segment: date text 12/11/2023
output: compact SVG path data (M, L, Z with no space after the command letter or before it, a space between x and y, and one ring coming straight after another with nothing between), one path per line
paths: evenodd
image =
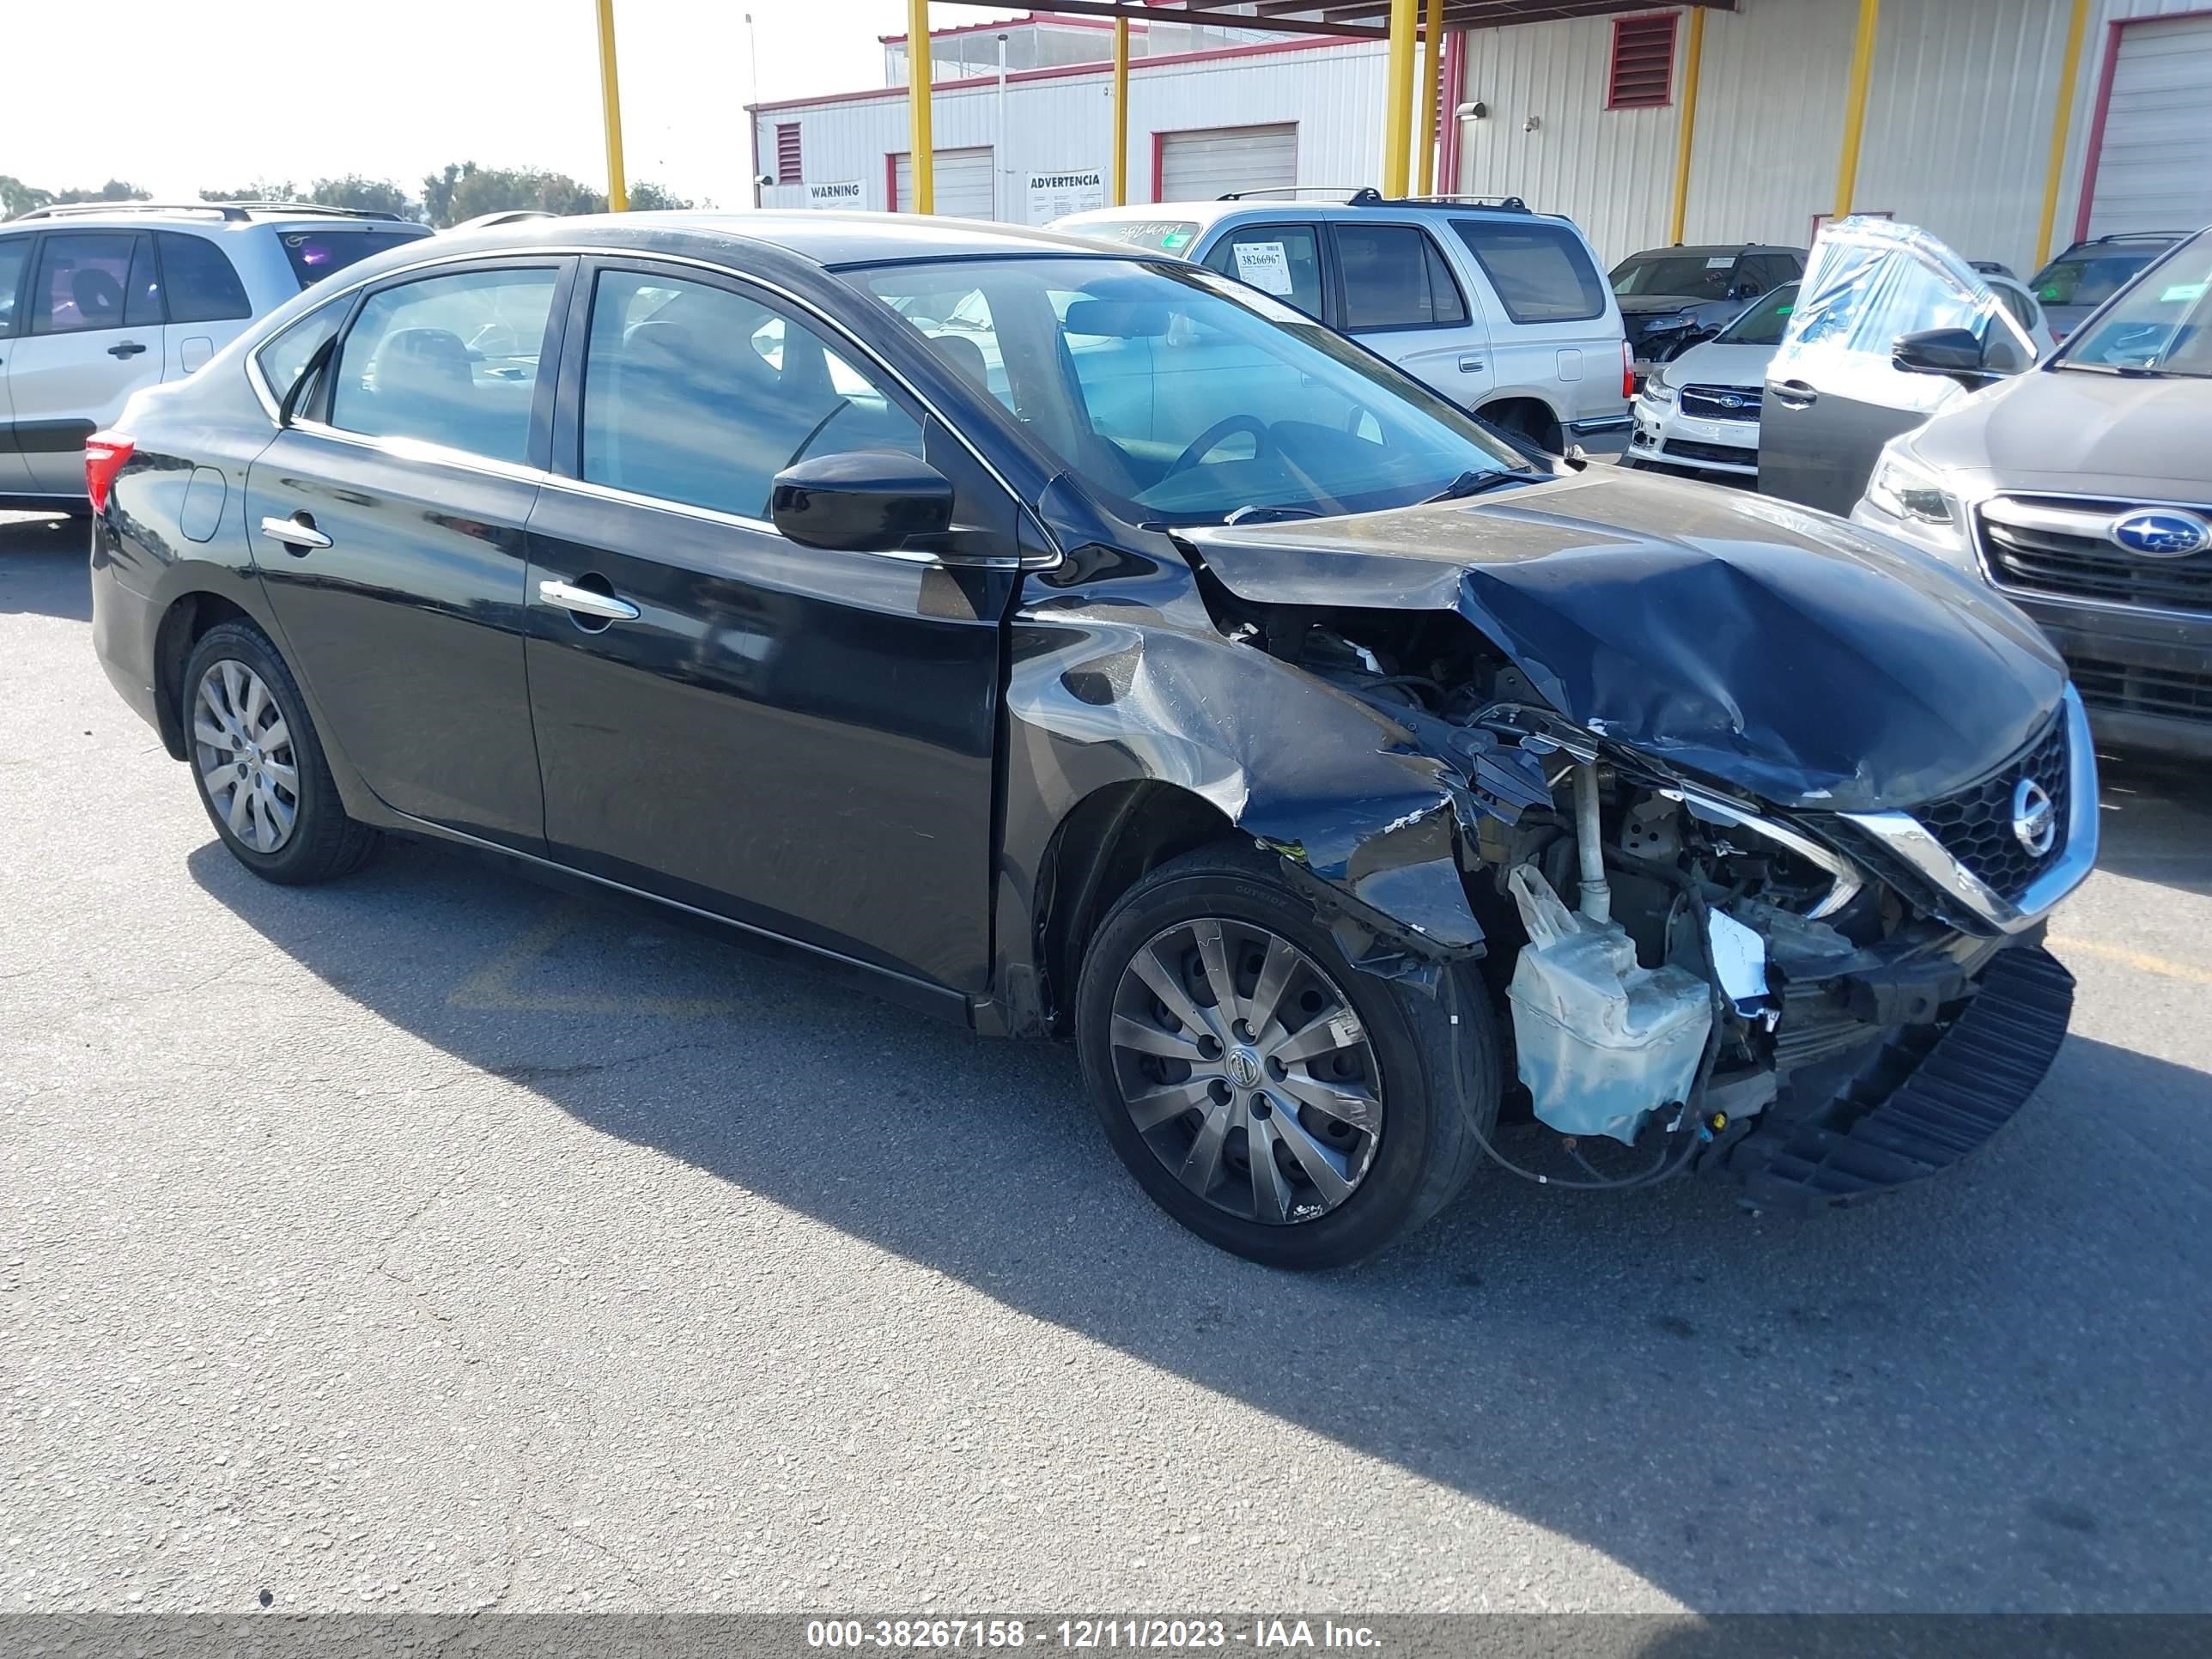
M809 1620L805 1635L810 1649L867 1650L1049 1648L1067 1650L1224 1649L1236 1646L1264 1650L1330 1649L1374 1651L1382 1646L1380 1637L1370 1626L1295 1618L1234 1621L1216 1618L1088 1618L1030 1622L1022 1619L933 1617L919 1619Z

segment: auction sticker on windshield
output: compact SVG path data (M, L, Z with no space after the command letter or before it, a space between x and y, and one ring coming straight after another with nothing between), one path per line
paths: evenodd
M1279 296L1289 296L1295 291L1284 243L1278 241L1237 244L1234 250L1240 278L1252 286Z

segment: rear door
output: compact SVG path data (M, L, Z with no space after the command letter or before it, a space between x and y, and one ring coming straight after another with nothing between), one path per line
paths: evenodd
M164 373L164 331L152 234L143 231L69 229L42 232L7 368L13 439L33 491L75 495L83 489L82 447L87 436L114 419L131 392L160 381Z
M191 232L163 230L153 233L167 319L164 379L174 380L193 373L246 327L254 312L244 283L222 247L213 240Z
M525 679L526 526L545 473L562 297L573 261L541 255L400 276L364 294L307 404L310 413L281 430L248 471L246 512L253 556L294 666L334 741L380 798L403 813L526 851L542 850L544 814Z
M33 234L0 236L0 495L30 491L30 476L16 447L11 403L8 388L9 363L13 356L18 320L23 316L22 295L27 288L37 240Z
M1417 223L1393 223L1362 218L1333 220L1328 226L1338 291L1338 325L1367 347L1458 403L1472 408L1486 399L1497 379L1490 358L1491 336L1486 324L1426 228Z
M1455 218L1449 223L1505 313L1490 330L1492 396L1538 397L1553 407L1563 422L1620 416L1626 407L1621 387L1622 331L1616 303L1580 234L1568 223L1543 217L1501 215Z
M1968 329L2002 349L2014 369L2033 362L2034 348L1978 273L1939 240L1916 228L1886 220L1853 219L1827 228L1816 246L1781 343L1767 370L1759 437L1759 488L1765 493L1844 515L1856 504L1883 445L1966 393L1960 384L1942 375L1900 373L1891 365L1893 343L1901 335L1943 326Z

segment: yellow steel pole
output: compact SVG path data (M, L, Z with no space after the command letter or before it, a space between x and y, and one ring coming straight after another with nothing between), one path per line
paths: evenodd
M1846 105L1844 127L1833 216L1839 219L1849 215L1852 209L1878 16L1879 0L1859 0L1859 9Z
M611 211L627 211L628 199L623 152L617 64L611 0L596 0L605 139L608 174L608 202Z
M1408 162L1413 98L1414 43L1417 0L1389 0L1387 85L1382 163L1382 194L1398 198L1407 194L1410 173Z
M2089 0L2074 0L2063 62L2039 224L2036 263L2039 268L2049 259L2054 238L2054 229L2089 5Z
M1127 16L1116 16L1113 22L1112 68L1113 141L1112 205L1125 205L1127 197L1129 28Z
M1422 79L1422 94L1416 143L1418 147L1418 193L1425 196L1434 191L1437 123L1441 77L1443 34L1442 25L1442 0L1425 0L1424 57Z
M931 88L933 66L927 0L908 0L909 114L910 118L910 168L914 200L910 205L913 211L926 215L933 213L933 143L932 134Z
M1705 9L1701 5L1692 9L1683 75L1671 217L1670 241L1679 246L1684 240L1701 70L1702 42L1705 19Z

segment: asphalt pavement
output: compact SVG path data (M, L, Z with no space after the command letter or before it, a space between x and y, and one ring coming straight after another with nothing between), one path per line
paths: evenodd
M1436 1225L1365 1267L1310 1279L1273 1273L1208 1249L1156 1212L1111 1158L1061 1050L977 1039L630 911L561 896L443 848L396 844L357 878L318 890L261 884L222 851L180 768L111 690L91 654L82 530L40 520L0 526L0 1608L738 1608L896 1610L2194 1609L2212 1607L2211 1348L2212 792L2193 776L2120 766L2108 774L2105 867L2058 918L2057 950L2081 979L2075 1032L2040 1095L1980 1157L1926 1188L1804 1221L1745 1215L1720 1186L1684 1182L1626 1197L1547 1193L1490 1171Z

